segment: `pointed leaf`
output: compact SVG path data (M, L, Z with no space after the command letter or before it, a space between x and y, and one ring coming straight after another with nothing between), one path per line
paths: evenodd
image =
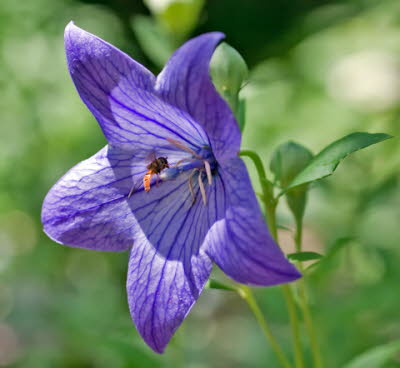
M286 226L279 224L277 224L277 228L283 230L285 230L290 232L294 231L292 229Z
M393 342L371 348L353 359L344 366L344 368L362 368L367 367L382 368L386 363L390 361L394 354L400 352L400 341L398 340Z
M235 291L237 290L233 287L229 285L224 284L218 281L213 279L209 279L206 284L205 287L205 288L210 289L216 289L230 291Z
M323 255L320 254L315 252L309 252L305 251L307 252L302 252L292 253L287 255L287 258L292 261L304 261L317 260L323 258Z
M328 269L333 262L338 252L343 248L351 243L355 239L349 236L347 237L342 237L337 239L328 249L325 255L319 261L314 263L307 268L308 271L317 271L314 274L324 270Z
M323 178L332 174L335 170L341 160L351 153L361 149L385 140L391 138L392 136L382 133L373 134L362 132L357 132L346 136L332 143L315 156L313 160L298 174L286 189L288 189Z

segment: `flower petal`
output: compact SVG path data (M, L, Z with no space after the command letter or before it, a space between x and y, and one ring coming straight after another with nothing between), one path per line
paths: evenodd
M225 207L225 220L213 224L207 239L209 248L207 252L211 259L229 276L240 283L263 286L269 286L292 281L302 276L288 260L274 242L267 229L254 192L245 166L241 159L235 158L219 169L220 175L216 182L216 192L225 191L225 199L216 202L219 207Z
M48 193L43 203L42 212L42 221L46 234L55 241L71 246L98 250L117 251L122 251L127 249L132 245L134 234L136 230L136 222L125 199L132 186L132 177L143 177L144 165L132 164L132 155L120 152L115 153L107 146L92 157L80 163L73 168L58 181Z
M204 128L210 139L215 157L219 160L236 156L240 148L241 135L235 118L227 103L220 97L213 84L209 72L209 65L214 49L224 36L222 33L214 32L201 35L188 41L174 53L157 79L156 88L164 99L186 111Z
M211 271L212 263L208 256L197 249L191 249L190 244L184 242L185 238L190 238L192 233L187 225L183 225L182 231L177 233L175 242L170 245L170 251L165 255L157 251L156 247L149 243L144 234L141 240L137 241L131 251L127 283L128 300L133 321L144 340L154 351L161 353L198 298ZM194 248L199 247L197 242ZM186 222L193 224L191 220Z
M80 163L67 172L51 189L44 200L42 210L42 222L44 226L44 230L54 241L71 246L98 250L119 251L128 249L132 244L140 228L130 205L132 202L140 204L153 199L154 191L138 201L133 199L139 196L144 176L147 171L147 151L140 151L126 152L115 147L106 146L92 157ZM171 165L184 158L185 152L169 150L157 150L157 156L167 157ZM167 194L177 184L172 181L166 189Z
M187 114L163 101L154 91L155 78L151 72L122 52L111 45L91 34L77 27L71 22L65 29L65 46L69 70L76 87L82 99L98 121L107 139L112 145L129 150L134 146L137 149L146 149L150 147L161 147L169 144L164 140L168 137L181 141L190 146L200 147L208 143L207 136L201 127Z
M193 205L188 183L188 174L183 175L174 182L166 182L157 187L151 189L150 193L141 192L132 197L131 208L143 232L132 247L128 274L127 289L131 314L133 320L144 340L157 352L161 353L197 299L210 273L212 265L211 261L204 251L208 228L208 220L211 224L224 214L215 212L216 205L204 206L202 202L199 187L195 184L198 180L193 180L193 185L197 200ZM207 197L214 200L215 196L215 186L209 186L205 184Z

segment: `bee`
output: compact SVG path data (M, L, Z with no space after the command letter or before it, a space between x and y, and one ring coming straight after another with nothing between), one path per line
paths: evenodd
M142 181L145 192L149 192L151 188L151 180L154 175L157 175L157 179L156 183L158 184L159 178L159 174L165 169L170 167L168 161L166 157L157 157L153 151L145 161L150 162L146 167L147 171L144 176ZM140 181L134 183L128 195L128 199L133 195L140 186L141 182Z
M152 162L146 166L148 170L146 173L143 178L143 186L146 192L150 192L150 187L151 179L153 175L157 175L157 184L158 182L158 176L161 172L163 170L170 167L169 165L166 157L157 157L159 158L154 158Z

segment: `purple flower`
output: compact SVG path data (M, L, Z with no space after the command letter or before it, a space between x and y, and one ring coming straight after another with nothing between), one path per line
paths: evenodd
M144 340L157 352L161 353L199 296L210 274L213 261L229 276L238 282L253 285L268 286L296 280L300 275L274 243L266 227L245 166L238 156L241 135L234 117L228 106L215 90L209 75L209 61L216 46L224 36L220 33L204 34L189 41L176 51L157 78L147 69L113 46L70 23L65 30L65 46L69 70L79 94L100 125L109 144L92 157L78 164L60 179L48 193L43 203L42 218L45 232L55 241L70 246L106 251L130 251L127 285L128 302L133 321ZM150 192L144 191L143 182L151 154L156 158L165 157L170 165L152 177Z

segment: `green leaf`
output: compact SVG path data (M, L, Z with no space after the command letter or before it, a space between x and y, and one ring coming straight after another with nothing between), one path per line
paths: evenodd
M302 252L292 253L287 255L287 258L292 261L304 261L317 260L323 258L323 255L320 254L315 252L310 252L304 251L306 252Z
M333 262L336 256L339 252L342 249L349 244L354 241L354 237L341 237L336 240L328 249L328 250L322 259L321 259L317 262L311 265L307 268L308 271L315 270L317 274L318 272L325 271Z
M288 141L278 146L271 156L270 165L270 171L275 175L275 180L279 182L282 188L286 188L299 173L309 164L313 157L313 155L305 146L293 141Z
M286 190L310 182L321 179L332 174L335 170L341 160L351 153L361 149L393 137L383 133L372 134L363 132L357 132L346 136L332 143L315 156L307 166L297 175L286 189Z
M292 141L288 141L278 146L272 155L270 163L270 168L280 186L285 189L291 182L309 163L313 159L313 154L304 146L298 143ZM285 192L287 204L295 219L297 224L301 225L305 210L307 201L307 194L308 186L304 185Z
M232 286L230 286L222 283L218 281L213 279L209 279L206 284L205 287L207 289L215 289L231 291L238 291Z
M381 368L392 359L393 355L400 352L400 342L398 339L397 341L374 347L364 352L360 355L354 358L343 367L345 368L364 368L366 367Z
M292 232L292 229L286 226L279 224L277 224L277 229L285 230L291 232Z
M328 261L335 257L338 252L347 245L351 242L355 240L355 238L350 236L345 236L347 237L341 237L337 239L329 249L326 254L324 258L324 261Z
M237 119L241 132L243 132L245 126L246 110L246 100L239 97L237 110L235 115Z

